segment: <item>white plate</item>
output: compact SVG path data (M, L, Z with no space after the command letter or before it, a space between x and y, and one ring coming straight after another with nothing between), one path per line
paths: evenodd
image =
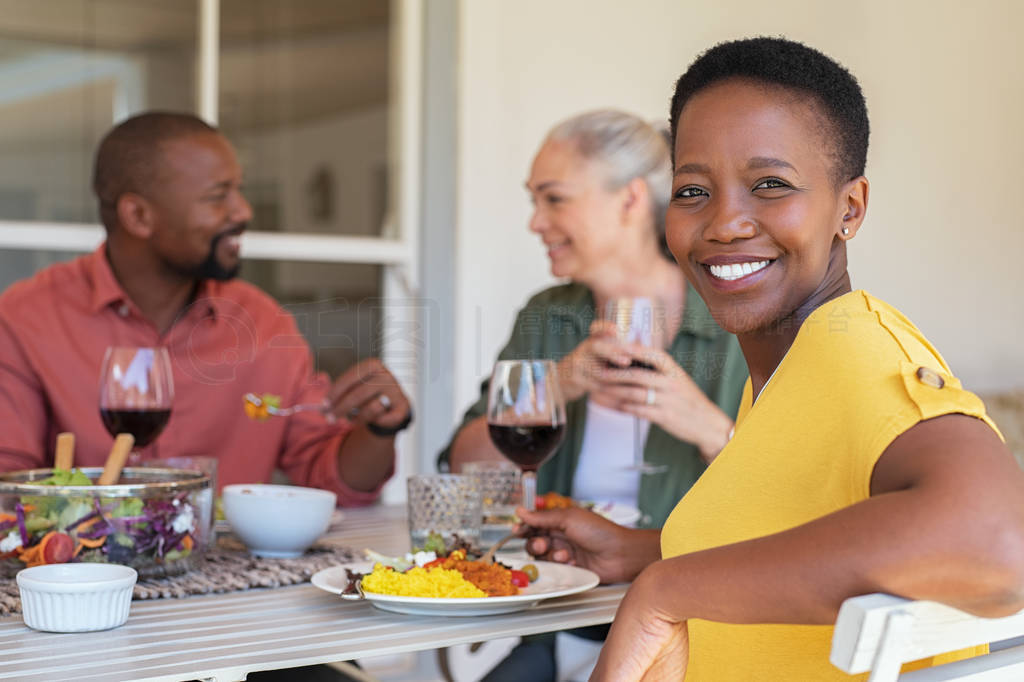
M344 513L339 509L335 509L331 516L328 527L327 532L335 530L341 523L344 519ZM214 523L214 532L223 533L231 532L231 527L229 523L226 519L217 519Z
M639 509L635 507L611 502L605 503L594 503L593 510L612 521L620 525L630 527L634 526L641 519L641 513Z
M578 593L595 587L599 582L598 576L591 571L577 567L542 561L503 559L503 563L509 564L516 568L527 563L535 563L540 577L527 588L521 588L519 595L500 597L468 598L432 598L396 596L364 592L364 597L379 609L413 615L446 616L467 616L500 614L528 609L545 599ZM322 570L313 575L311 581L314 586L331 593L340 594L347 585L346 568L363 574L372 571L373 565L370 561L337 566Z

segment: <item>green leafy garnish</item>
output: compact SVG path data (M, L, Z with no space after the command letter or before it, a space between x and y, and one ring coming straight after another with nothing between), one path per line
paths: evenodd
M435 532L431 532L427 537L421 550L425 552L433 551L439 556L444 555L446 550L445 541L443 536Z
M38 481L34 481L35 484L40 485L65 486L89 486L94 482L79 469L67 470L54 468L51 476Z
M56 521L57 528L64 529L70 527L72 524L90 513L93 509L92 498L78 497L80 498L67 498L67 504L59 512Z
M32 482L37 485L54 486L91 486L94 482L79 469L67 470L54 468L50 477ZM36 516L51 517L52 522L56 520L56 513L66 505L64 499L59 497L27 497L21 501L25 504L34 506Z
M109 536L108 537L116 544L126 547L134 547L134 542L130 535L123 532L116 532Z
M125 498L120 500L118 506L112 511L110 515L115 518L126 517L134 517L142 515L143 511L143 503L142 499L133 497L134 498Z

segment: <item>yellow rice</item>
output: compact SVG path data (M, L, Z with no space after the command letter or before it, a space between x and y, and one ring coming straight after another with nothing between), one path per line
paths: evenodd
M373 572L362 578L362 588L373 593L400 596L440 598L478 598L487 597L486 593L465 579L459 571L435 567L427 569L415 567L404 573L400 573L376 563Z

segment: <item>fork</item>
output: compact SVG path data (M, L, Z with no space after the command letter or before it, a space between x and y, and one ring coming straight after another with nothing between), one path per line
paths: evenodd
M325 414L329 411L327 403L311 403L299 404L287 407L278 407L268 404L264 405L263 399L253 393L248 393L243 396L245 401L257 407L265 407L267 414L285 417L289 416L297 412L308 411L316 411Z
M516 532L512 531L492 545L481 558L480 561L486 564L493 564L496 551L499 549L509 541L519 536Z

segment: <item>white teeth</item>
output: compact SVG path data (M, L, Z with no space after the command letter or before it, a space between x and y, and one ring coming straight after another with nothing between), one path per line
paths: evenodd
M712 275L718 278L730 281L738 279L744 276L752 274L764 268L769 264L769 260L721 265L709 265L708 267Z

